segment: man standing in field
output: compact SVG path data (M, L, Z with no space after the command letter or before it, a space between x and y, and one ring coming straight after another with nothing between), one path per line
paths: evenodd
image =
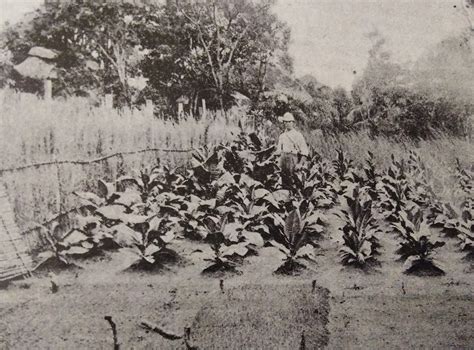
M278 119L284 124L284 132L279 137L276 153L280 155L280 163L282 183L282 187L289 190L293 187L296 165L301 161L303 157L307 158L309 154L309 150L305 140L302 134L294 128L295 122L294 116L288 112Z

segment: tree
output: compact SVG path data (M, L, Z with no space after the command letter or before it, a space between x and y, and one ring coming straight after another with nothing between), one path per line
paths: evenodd
M0 48L0 88L3 88L9 86L13 84L13 82L10 78L12 73L13 67L13 61L12 63L13 56L10 50L9 50L5 48Z
M130 104L134 102L134 93L144 86L139 82L140 74L138 63L143 57L144 53L140 51L137 29L141 19L147 12L145 8L127 3L79 2L71 2L51 4L47 10L39 9L31 22L7 30L6 35L7 46L11 49L17 62L25 58L27 50L32 46L42 46L58 51L57 68L59 74L56 92L66 94L83 94L94 89L99 93L114 92L123 103Z
M288 30L284 24L278 21L270 11L273 1L229 0L225 1L209 0L200 0L196 1L177 1L178 15L182 15L187 21L187 27L191 33L196 33L190 39L190 53L183 65L194 74L209 77L209 87L215 92L220 109L225 111L232 100L231 94L234 89L243 90L243 92L260 94L265 88L265 81L269 66L275 64L272 58L275 52L279 50L286 53L289 38ZM251 74L254 78L249 85L246 80Z
M369 58L365 69L361 77L355 80L352 89L352 96L355 104L360 106L364 113L364 119L370 120L371 119L376 120L384 117L389 111L391 107L390 103L390 99L386 97L386 92L392 90L393 88L406 85L406 71L399 65L391 61L391 56L389 52L384 50L385 38L376 30L366 35L373 42L373 46L369 51Z
M352 94L357 107L349 114L349 119L357 115L363 120L358 125L370 126L372 132L395 136L404 135L413 138L424 138L433 136L433 129L460 135L464 132L466 119L473 110L472 96L474 92L472 86L471 77L474 70L474 61L469 40L473 40L470 33L464 33L457 37L447 38L418 60L412 68L407 68L393 62L388 52L383 50L384 40L377 31L368 35L375 42L369 53L369 59L366 67L361 77L354 82Z
M341 87L338 87L333 90L333 103L335 108L337 112L337 123L338 127L343 127L346 122L345 120L347 116L353 108L353 102L350 96L345 89Z
M288 27L270 11L274 0L230 0L223 1L205 0L180 0L168 1L166 6L136 5L126 2L110 2L74 1L53 5L36 13L35 17L21 26L11 27L3 34L7 43L6 47L13 53L13 63L17 64L26 58L28 50L34 46L42 46L59 51L59 55L56 63L59 75L55 88L55 94L100 94L113 92L118 98L119 104L134 104L148 97L172 110L181 95L189 98L195 111L199 98L206 98L209 107L225 110L233 103L233 93L237 91L256 100L283 77L291 74L292 62L288 52L290 33Z

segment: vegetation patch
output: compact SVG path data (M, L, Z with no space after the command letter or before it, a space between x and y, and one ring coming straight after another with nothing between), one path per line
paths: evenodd
M327 343L329 334L326 327L329 311L328 290L316 287L313 292L310 285L269 284L260 286L246 285L226 290L222 293L216 293L212 301L204 305L197 315L191 329L192 344L201 349L233 349L250 348L299 349L303 342L307 349L319 349Z

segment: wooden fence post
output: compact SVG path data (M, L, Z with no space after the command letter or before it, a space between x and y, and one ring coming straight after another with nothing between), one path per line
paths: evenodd
M56 172L57 189L56 196L56 213L58 214L62 212L62 185L61 181L60 164L57 163L57 157L58 156L54 155L55 168Z
M44 82L44 100L46 101L50 101L52 98L52 81L48 79L45 79Z
M207 113L206 108L206 100L204 99L202 99L202 117L204 117L205 118Z
M153 115L154 113L154 108L153 101L149 99L148 98L145 102L145 113L148 115Z
M113 94L105 94L104 99L104 103L106 108L112 109L113 107Z

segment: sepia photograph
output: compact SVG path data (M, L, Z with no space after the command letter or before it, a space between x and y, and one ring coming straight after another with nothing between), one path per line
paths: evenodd
M474 0L0 0L0 350L251 349L285 350L474 349Z

